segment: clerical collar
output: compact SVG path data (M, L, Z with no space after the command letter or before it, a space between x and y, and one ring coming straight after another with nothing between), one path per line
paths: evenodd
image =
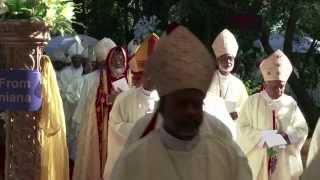
M189 141L187 141L181 140L171 135L162 127L161 127L159 131L160 133L160 138L164 145L164 146L170 150L178 151L182 151L187 152L193 150L198 144L200 140L199 134L191 140Z
M283 95L276 99L272 99L265 90L261 92L263 98L267 101L268 105L272 107L274 109L278 109L282 107L282 99Z
M228 75L224 75L218 70L217 69L218 75L221 79L226 79L231 76L230 75L231 73L228 74Z

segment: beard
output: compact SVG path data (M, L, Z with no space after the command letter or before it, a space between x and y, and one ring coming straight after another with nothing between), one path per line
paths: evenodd
M230 65L227 66L219 65L219 69L220 69L225 72L228 72L229 73L233 70L234 66L232 65L228 66Z

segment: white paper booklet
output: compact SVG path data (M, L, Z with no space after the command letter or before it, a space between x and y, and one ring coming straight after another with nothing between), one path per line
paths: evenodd
M267 146L270 147L286 145L287 143L285 139L279 134L277 134L277 130L267 130L262 132L262 139L261 143L264 144L265 142Z
M122 78L116 81L112 82L113 88L117 91L125 91L129 90L129 86L125 78Z

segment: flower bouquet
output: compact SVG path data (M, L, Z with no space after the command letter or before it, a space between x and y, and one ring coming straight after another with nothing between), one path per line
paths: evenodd
M72 1L68 0L0 0L0 20L28 20L32 22L37 22L44 23L50 30L52 34L58 34L71 33L73 32L72 25L74 18L74 13L76 6Z

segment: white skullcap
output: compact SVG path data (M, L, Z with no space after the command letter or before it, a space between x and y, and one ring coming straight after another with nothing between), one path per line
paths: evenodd
M105 61L109 52L112 48L116 47L116 44L109 38L104 38L101 40L96 44L95 49L96 61Z
M225 29L215 38L215 39L212 45L213 50L217 58L225 54L229 54L233 56L234 57L236 57L238 49L238 44L235 37L234 36L229 30Z
M178 26L167 35L162 37L158 42L157 47L148 60L146 66L146 73L149 74L157 89L160 96L166 95L178 90L187 89L198 89L205 93L207 92L214 72L214 63L210 55L205 46L201 43L199 39L192 34L189 30L182 26Z
M271 55L262 61L260 65L260 69L262 73L265 82L266 81L279 80L283 81L287 81L289 78L293 69L293 68L288 58L281 50L277 50Z

